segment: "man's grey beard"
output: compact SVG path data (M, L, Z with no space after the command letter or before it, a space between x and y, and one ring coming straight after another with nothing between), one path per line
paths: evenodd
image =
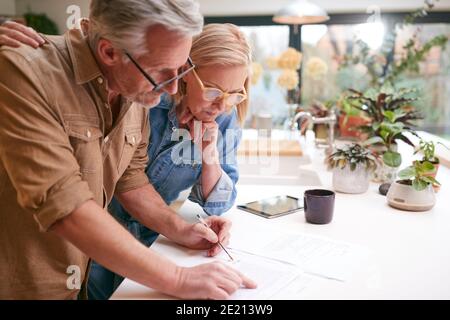
M139 97L140 96L134 97L128 97L126 98L133 102L135 105L143 108L147 110L152 109L150 108L156 107L159 103L161 98L154 98L155 102L156 103L149 103L151 104L145 103L143 103Z

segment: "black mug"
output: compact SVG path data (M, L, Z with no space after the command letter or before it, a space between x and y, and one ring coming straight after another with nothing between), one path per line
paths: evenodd
M315 189L311 190L306 190L304 194L304 208L305 218L307 222L314 224L326 224L331 222L333 215L335 198L335 194L333 191L321 189Z

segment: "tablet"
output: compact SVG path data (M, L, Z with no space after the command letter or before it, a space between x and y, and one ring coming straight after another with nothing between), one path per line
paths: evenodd
M263 217L268 218L273 218L289 214L303 209L303 206L297 198L289 196L277 196L273 197L264 199L237 206L239 209L250 212Z

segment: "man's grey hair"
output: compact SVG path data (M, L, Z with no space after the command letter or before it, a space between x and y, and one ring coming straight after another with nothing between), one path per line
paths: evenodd
M92 48L95 49L99 39L104 38L109 40L117 47L125 50L137 56L147 53L148 49L145 40L146 34L149 27L155 25L161 25L169 30L174 31L186 36L194 36L198 34L202 31L203 23L203 17L200 12L198 3L193 0L91 0L89 20L89 38Z

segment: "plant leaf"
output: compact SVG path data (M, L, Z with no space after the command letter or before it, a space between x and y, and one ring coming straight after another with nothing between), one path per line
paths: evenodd
M425 176L421 178L423 179L423 180L431 184L441 185L440 184L435 178L434 178L430 176Z
M394 123L396 119L396 114L392 111L387 111L383 112L383 115L392 123Z
M400 171L399 170L398 177L401 179L410 179L416 176L416 171L414 167L412 166L410 166L406 168Z
M396 139L400 140L406 143L414 148L415 148L415 145L411 142L409 138L408 138L402 134L397 134L393 139L395 140Z
M398 167L400 166L402 161L401 154L397 152L389 151L388 151L383 154L383 160L386 165L392 167Z
M436 169L434 165L431 163L427 161L426 161L421 164L420 163L420 168L422 172L427 173L431 173L435 172Z
M422 180L423 179L415 179L412 184L413 188L417 191L421 191L427 188L428 184L427 182Z

